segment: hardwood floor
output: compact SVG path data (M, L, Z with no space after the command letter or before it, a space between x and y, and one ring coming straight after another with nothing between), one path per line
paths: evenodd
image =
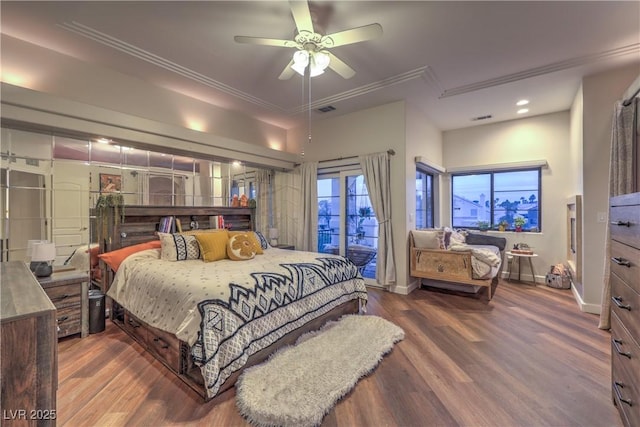
M610 333L597 329L598 316L580 313L570 291L501 281L492 302L487 302L484 295L474 298L421 290L403 296L371 289L368 312L388 319L405 329L405 339L396 345L372 374L362 380L324 419L323 426L622 426L611 398L610 381ZM235 406L234 388L207 404L131 340L124 332L108 322L106 331L83 339L69 338L59 342L58 426L158 426L181 425L208 426L246 426Z

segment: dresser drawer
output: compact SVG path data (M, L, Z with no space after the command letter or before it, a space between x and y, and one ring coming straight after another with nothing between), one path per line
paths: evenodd
M616 403L624 421L626 426L640 426L640 349L624 329L615 313L612 317L612 383L613 393Z
M147 338L147 343L150 351L155 354L171 368L176 372L180 372L180 344L178 339L176 336L152 327L148 327Z
M66 307L80 305L81 303L81 285L79 284L74 284L59 286L45 288L45 291L58 310Z
M636 248L640 248L640 205L626 205L622 206L611 206L610 215L611 226L610 227L611 239L628 245Z
M615 313L633 337L640 337L640 294L636 293L633 289L628 286L616 275L612 273L610 276L612 301L611 305L613 314Z
M81 306L79 302L73 306L68 306L57 310L56 315L58 330L58 336L59 338L74 334L81 332Z
M611 272L615 273L615 274L638 293L640 293L640 250L612 240L611 245Z

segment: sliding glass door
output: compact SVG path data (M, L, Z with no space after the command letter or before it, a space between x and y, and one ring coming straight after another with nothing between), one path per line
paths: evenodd
M339 254L344 255L356 264L365 279L375 279L376 260L378 237L378 225L373 208L371 204L363 175L358 171L349 171L318 177L318 252Z

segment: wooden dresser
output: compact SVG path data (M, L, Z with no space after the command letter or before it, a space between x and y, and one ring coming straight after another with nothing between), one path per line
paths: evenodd
M56 309L24 262L15 261L0 263L0 289L1 307L0 312L1 334L0 374L2 378L1 392L2 426L56 426L57 352Z
M611 263L610 282L612 290L611 343L612 341L612 389L613 399L620 413L625 426L640 426L640 192L611 197L610 215L611 223Z
M89 329L88 302L88 291L89 277L86 271L75 270L55 272L47 277L36 278L56 307L57 313L58 338L60 338L79 333L84 337L88 335Z

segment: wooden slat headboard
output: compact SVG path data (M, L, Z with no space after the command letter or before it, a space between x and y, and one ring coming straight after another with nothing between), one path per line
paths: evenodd
M220 215L224 216L225 228L232 230L255 230L254 209L250 208L216 207L206 206L152 206L126 205L120 208L120 219L116 221L115 211L113 207L107 212L106 223L106 232L100 243L100 252L104 253L124 247L157 239L157 234L158 227L163 217L172 216L180 220L183 231L191 230L192 220L198 223L198 229L216 228L208 223L211 216ZM110 269L106 266L103 270L103 291L107 288L113 277ZM96 227L101 227L102 222L100 218L96 218Z

